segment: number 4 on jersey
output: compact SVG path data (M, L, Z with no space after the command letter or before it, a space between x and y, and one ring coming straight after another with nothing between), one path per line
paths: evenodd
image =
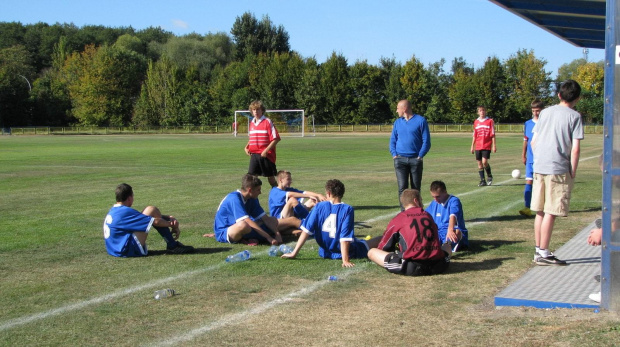
M328 232L330 237L331 238L335 238L336 234L337 227L337 223L336 214L330 214L329 216L324 222L322 226L322 231L324 232Z

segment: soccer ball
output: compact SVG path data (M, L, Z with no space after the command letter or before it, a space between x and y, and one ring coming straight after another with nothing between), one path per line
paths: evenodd
M521 177L521 173L519 169L514 169L511 174L514 179L519 179Z

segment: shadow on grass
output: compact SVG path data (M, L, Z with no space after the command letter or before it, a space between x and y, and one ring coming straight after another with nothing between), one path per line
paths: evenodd
M527 217L516 214L514 215L494 216L490 217L480 218L475 218L466 220L466 223L485 222L490 222L497 221L501 222L504 221L525 220L529 220L534 221L534 217ZM467 228L467 223L466 226Z
M450 265L446 273L457 273L464 272L481 271L492 270L497 268L502 265L504 261L516 259L513 257L505 257L501 258L486 259L481 261L475 262L460 262L456 260L451 261Z
M453 253L457 257L460 255L475 254L496 249L504 246L524 243L526 241L502 240L475 240L470 242L469 247L466 251Z
M178 256L183 256L195 254L212 254L225 252L229 252L233 249L230 247L220 247L216 248L195 248L195 251L193 253L181 254L168 254L166 250L149 250L148 255L149 256L159 256L163 255Z

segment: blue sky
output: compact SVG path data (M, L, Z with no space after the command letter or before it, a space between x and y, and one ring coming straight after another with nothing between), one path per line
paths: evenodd
M546 69L554 76L561 65L583 57L582 49L566 42L486 0L433 0L385 1L313 0L309 1L283 0L248 1L244 0L123 0L27 0L23 1L0 0L0 21L18 21L25 25L38 22L55 23L73 23L78 26L89 25L101 25L113 27L130 26L139 30L150 26L161 27L176 34L229 32L237 16L249 10L259 19L267 14L275 25L282 25L289 34L291 48L305 57L314 56L320 62L324 62L334 51L345 56L351 65L358 60L365 60L371 64L378 64L382 57L394 57L403 64L414 55L426 65L444 58L446 62L445 69L449 70L451 61L456 57L462 57L476 68L481 67L488 56L495 56L504 61L521 49L532 49L537 57L547 61ZM604 49L589 49L588 61L604 60Z

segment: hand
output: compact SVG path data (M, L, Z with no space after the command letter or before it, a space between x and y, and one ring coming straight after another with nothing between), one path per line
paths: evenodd
M271 245L278 245L279 243L277 240L272 238L270 241Z
M247 147L244 148L246 155L251 156L251 153L249 152L249 148Z
M280 233L278 232L275 233L275 238L279 245L280 244L282 243L282 238Z
M281 257L281 258L286 259L294 259L296 256L295 252L291 252L291 253L282 254Z
M471 151L471 154L475 154L473 153L475 152L473 146L470 151Z
M268 151L267 150L263 150L265 151L261 152L261 156L262 158L266 158L267 156Z
M456 243L458 242L458 238L455 232L452 230L447 232L447 240L449 240L454 243Z
M343 259L342 267L350 268L355 266L355 264L350 262L351 261L344 261Z
M596 246L601 245L602 241L602 228L596 228L598 229L593 229L591 230L587 241L589 245Z
M526 159L525 155L524 157L523 155L522 160L523 164L525 165L527 160Z

